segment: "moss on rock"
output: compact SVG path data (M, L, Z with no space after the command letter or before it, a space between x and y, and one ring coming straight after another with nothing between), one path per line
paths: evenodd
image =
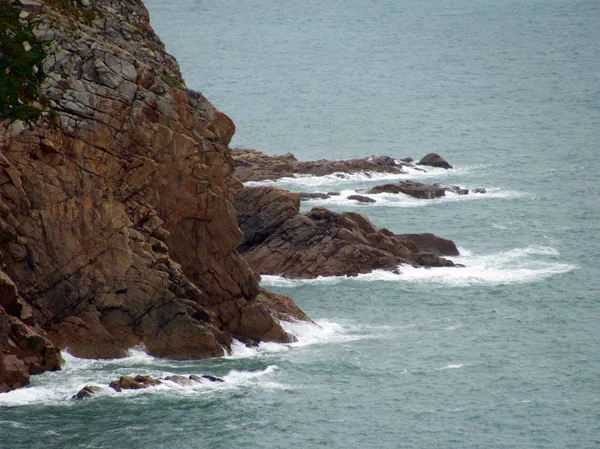
M9 118L15 120L33 121L38 119L43 112L47 101L40 93L40 86L44 78L43 63L45 56L42 45L37 41L32 28L27 21L19 16L22 10L9 2L1 2L0 7L0 118Z

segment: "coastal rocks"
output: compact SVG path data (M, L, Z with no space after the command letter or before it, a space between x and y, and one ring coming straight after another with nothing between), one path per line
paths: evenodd
M31 307L20 297L16 286L4 272L0 271L0 392L5 392L29 384L29 376L46 371L59 370L62 362L60 352L44 335L43 331L33 323Z
M165 381L184 387L189 387L206 382L215 383L222 383L226 381L218 377L210 375L191 375L187 376L179 375L172 375L161 378L156 378L146 375L137 375L135 376L122 376L118 379L114 380L109 383L108 387L119 393L125 390L133 390L146 389L154 386L163 385ZM87 399L105 391L103 387L92 385L86 385L71 398L76 400Z
M399 264L409 264L415 266L454 266L453 262L437 255L455 255L456 247L445 239L422 239L428 242L427 249L419 247L417 238L395 234L385 229L377 229L364 214L353 212L336 213L321 207L316 207L305 213L299 213L297 197L285 191L271 187L243 187L234 198L234 206L243 204L246 212L240 218L240 226L245 238L239 249L252 268L261 274L282 275L291 278L314 278L318 276L352 276L378 269L394 270ZM267 234L262 232L261 223L273 223L270 217L276 214L278 208L286 219L280 219L275 230L272 226ZM264 220L257 219L250 222L247 211L269 210L269 216ZM255 208L252 203L263 205ZM272 208L266 208L266 204L272 204ZM291 211L296 212L290 217Z
M444 158L439 155L435 153L429 153L420 160L417 164L422 165L442 168L447 169L453 169L452 165L447 162Z
M270 180L293 176L295 174L321 176L336 173L376 172L383 173L405 173L401 168L413 165L409 163L395 160L389 156L369 157L355 159L335 161L326 160L310 161L299 161L290 153L278 156L270 156L257 150L234 148L231 153L236 165L235 175L241 182Z
M142 345L154 356L183 359L221 356L229 351L232 337L287 342L294 339L283 330L276 316L284 315L291 319L304 319L289 297L265 294L258 284L258 277L236 250L242 236L230 201L240 182L232 177L234 163L227 145L236 129L232 121L200 94L186 88L177 63L150 27L148 13L141 1L109 0L89 3L91 10L63 6L61 2L43 1L36 17L27 18L46 54L40 73L44 75L40 91L52 109L35 122L8 119L0 122L0 267L7 280L2 288L16 291L0 298L0 384L5 389L23 385L28 374L59 367L59 348L79 357L98 358L123 357L132 346Z
M142 389L162 384L162 381L159 379L155 379L149 376L138 375L134 377L126 376L122 376L117 380L112 381L109 383L109 387L118 392L120 392L125 389L128 390Z
M459 195L465 195L469 194L469 190L456 186L437 184L427 184L408 180L400 182L392 183L376 186L366 192L370 194L389 193L401 193L420 199L433 199L445 196L447 192L450 192ZM486 193L485 189L481 188L477 188L472 192L477 193Z
M347 198L351 200L354 200L363 203L374 203L377 201L376 200L366 196L360 195L349 195Z
M92 385L87 385L84 387L77 393L71 398L74 399L81 400L84 399L89 398L98 394L104 391L105 390L101 387Z

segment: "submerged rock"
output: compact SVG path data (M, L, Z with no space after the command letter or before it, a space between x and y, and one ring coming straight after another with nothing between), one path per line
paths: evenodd
M118 392L120 392L125 389L131 390L142 389L147 388L151 386L159 385L163 382L159 379L156 379L149 376L138 375L134 377L126 376L122 376L117 380L115 380L109 383L109 387L113 389Z
M446 188L437 185L420 183L421 182L407 181L392 183L376 186L366 192L370 194L389 193L402 193L420 199L433 199L445 196Z
M377 201L376 200L366 196L358 195L351 195L347 197L348 199L353 200L364 203L374 203Z
M449 192L460 195L465 195L469 194L469 189L459 187L454 185L434 184L427 184L409 180L405 181L375 186L366 192L370 194L389 193L402 193L420 199L433 199L445 196L447 192ZM474 192L479 193L485 193L485 189L475 189Z
M91 385L87 385L84 387L77 393L71 398L74 399L80 400L84 399L89 398L95 395L104 391L104 388L97 386Z

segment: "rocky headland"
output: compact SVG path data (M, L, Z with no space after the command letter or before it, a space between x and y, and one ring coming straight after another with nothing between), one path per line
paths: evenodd
M257 276L236 249L242 239L231 200L239 185L228 145L236 127L200 93L187 89L177 63L150 27L148 12L140 0L64 1L9 0L0 5L0 34L2 66L0 113L0 392L28 384L29 375L61 368L60 350L67 349L75 356L93 358L123 357L129 348L139 345L152 355L180 359L220 356L229 351L233 337L252 342L264 340L287 342L295 339L280 326L279 319L308 319L288 298L260 289Z
M201 94L187 88L176 62L150 27L148 13L140 0L120 0L63 2L54 0L9 0L0 5L0 37L4 74L1 81L0 136L0 393L28 384L30 375L61 368L61 349L83 358L116 358L125 356L129 348L141 346L151 355L176 359L192 359L221 356L229 352L234 338L252 346L261 341L290 342L296 339L281 327L280 320L311 320L288 298L259 287L260 273L307 279L319 276L352 276L378 269L396 271L404 264L420 267L456 266L445 257L459 254L453 242L431 234L398 234L376 227L365 215L354 212L337 213L318 206L301 214L300 199L326 198L337 193L294 193L268 186L244 187L241 182L271 180L289 176L361 173L406 173L405 169L422 170L427 166L453 168L441 156L432 153L417 161L380 156L340 161L299 161L292 155L270 156L255 150L228 148L236 126ZM431 199L449 192L464 193L459 187L421 184L407 181L376 187L363 193L400 192ZM156 379L140 376L111 382L113 390L146 388L166 381L189 385L203 380L196 376ZM100 386L86 386L76 397L97 394ZM348 197L364 204L376 201L362 194Z

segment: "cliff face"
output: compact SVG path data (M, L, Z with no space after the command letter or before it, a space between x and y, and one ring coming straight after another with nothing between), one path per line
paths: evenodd
M233 165L228 146L235 124L200 94L186 88L177 65L149 25L148 12L140 1L105 0L96 3L83 0L75 7L70 2L22 0L1 8L18 8L21 26L31 27L45 54L42 67L31 68L42 73L39 99L31 107L52 111L29 123L6 116L0 123L0 292L5 284L12 293L0 296L0 345L4 365L0 362L0 392L10 356L23 361L27 337L17 338L14 332L3 332L9 322L39 337L35 372L59 367L58 347L81 357L123 357L127 348L141 344L153 355L177 358L219 357L229 346L232 336L242 339L288 341L293 337L285 333L273 316L307 319L290 299L260 290L256 276L235 250L242 238L230 200L239 182L232 177ZM21 385L4 381L4 389Z

